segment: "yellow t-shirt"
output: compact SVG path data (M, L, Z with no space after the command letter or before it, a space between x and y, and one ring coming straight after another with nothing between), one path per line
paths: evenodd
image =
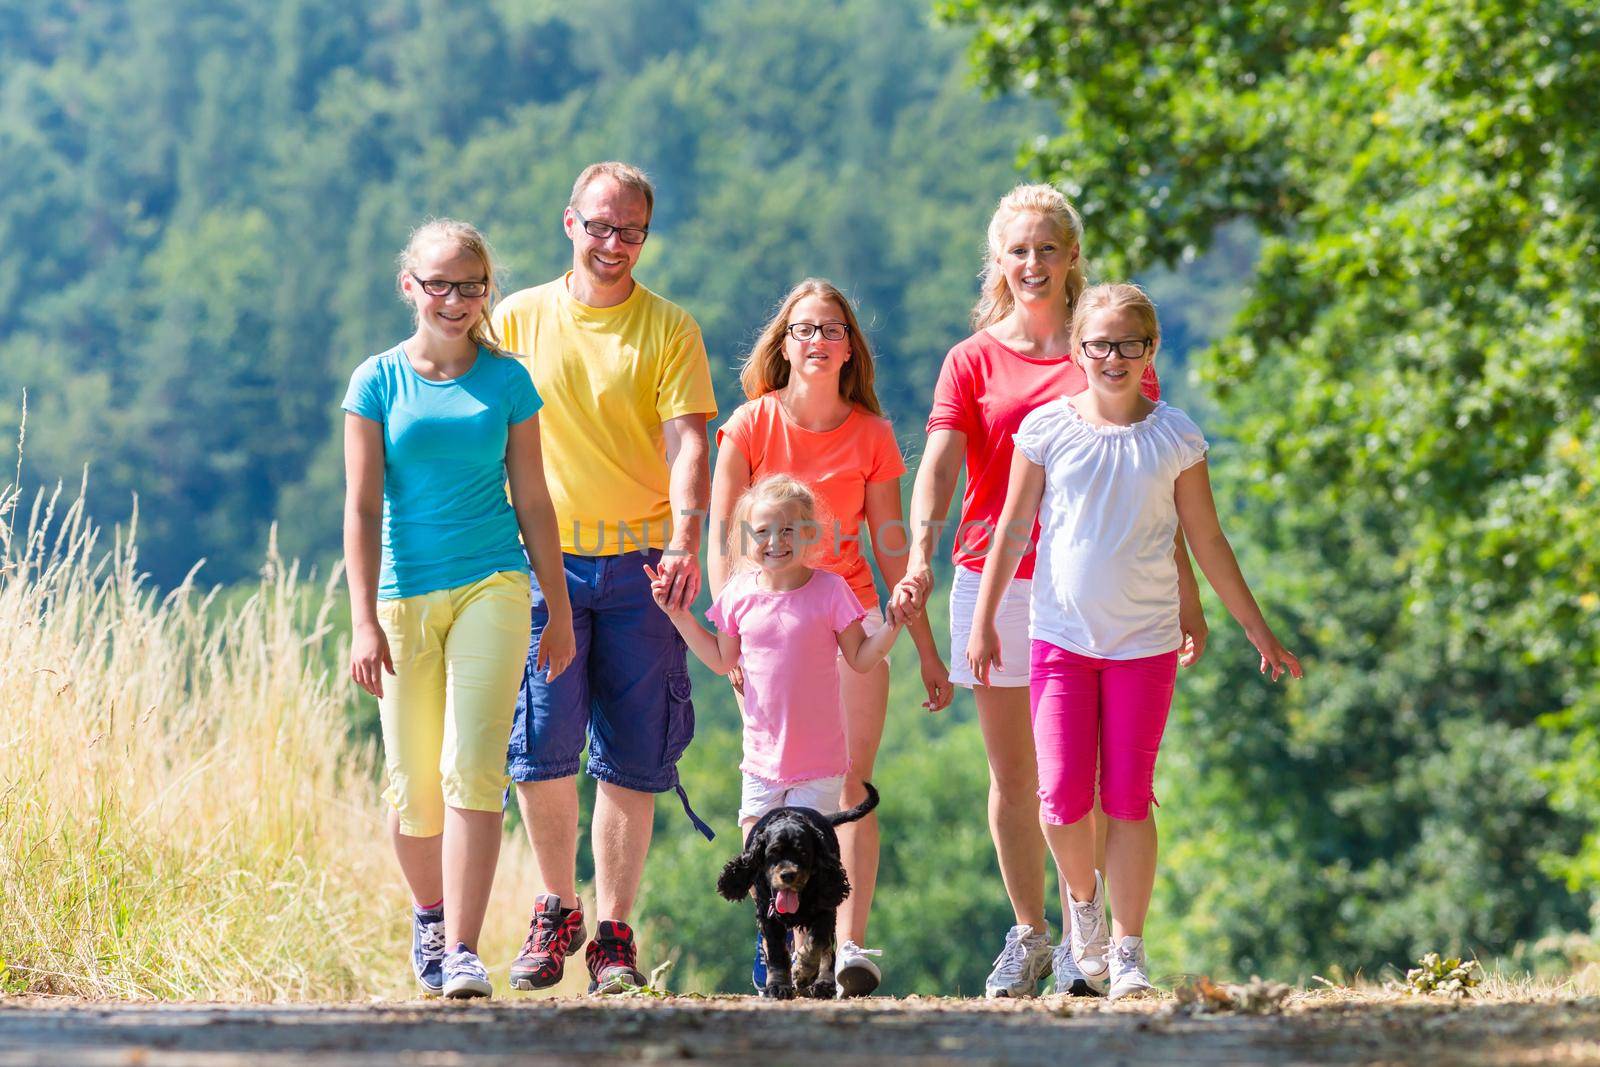
M591 556L607 556L667 545L673 528L662 422L688 414L715 416L717 409L705 347L698 325L687 312L637 283L628 299L613 308L591 308L570 297L566 277L512 294L497 306L492 317L505 349L524 362L545 405L540 414L544 470L557 514L563 552Z

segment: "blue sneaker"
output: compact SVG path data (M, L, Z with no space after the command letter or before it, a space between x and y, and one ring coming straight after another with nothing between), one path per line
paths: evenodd
M754 987L757 991L764 991L767 978L767 965L763 935L758 927L755 953L752 971L752 979Z
M442 994L444 982L443 963L446 949L444 916L442 910L425 910L413 907L413 924L412 965L421 993L426 996L438 996Z

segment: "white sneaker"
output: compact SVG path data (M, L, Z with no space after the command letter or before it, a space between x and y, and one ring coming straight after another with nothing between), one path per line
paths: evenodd
M466 947L464 943L458 942L454 950L445 957L443 964L443 996L452 999L462 999L491 996L492 988L486 969L477 955Z
M1083 973L1074 957L1070 938L1054 948L1052 966L1055 978L1054 993L1084 997L1105 995L1107 980L1105 975L1091 978Z
M1121 938L1113 950L1110 959L1110 971L1111 979L1109 999L1113 1001L1126 996L1136 996L1151 991L1153 987L1149 979L1143 938L1128 935Z
M877 988L881 980L881 970L869 957L882 955L882 951L877 949L863 949L847 938L836 950L835 979L838 998L866 996Z
M1070 919L1070 940L1074 956L1079 968L1087 978L1104 980L1109 968L1110 939L1105 906L1105 893L1103 879L1097 870L1095 877L1095 895L1089 902L1080 902L1068 892Z
M994 962L994 969L985 981L985 996L991 998L1031 997L1036 995L1039 982L1052 971L1051 946L1046 933L1036 932L1031 925L1022 924L1013 927L1006 936L1004 947Z

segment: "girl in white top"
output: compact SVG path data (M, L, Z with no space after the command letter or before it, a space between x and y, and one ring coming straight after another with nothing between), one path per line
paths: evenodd
M1207 472L1205 438L1184 412L1140 394L1139 379L1160 346L1155 307L1136 285L1091 287L1081 297L1073 319L1072 350L1086 372L1088 390L1041 406L1022 421L997 543L985 563L966 658L982 684L1002 664L995 614L1038 519L1040 524L1031 614L1030 694L1044 832L1069 896L1071 955L1094 991L1118 997L1150 989L1141 935L1154 881L1157 837L1150 810L1154 764L1169 708L1181 643L1174 534L1180 523L1195 561L1259 652L1262 673L1302 675L1301 667L1268 628L1220 528ZM1103 887L1094 865L1093 805L1098 796L1109 823L1105 862L1116 923L1108 935Z

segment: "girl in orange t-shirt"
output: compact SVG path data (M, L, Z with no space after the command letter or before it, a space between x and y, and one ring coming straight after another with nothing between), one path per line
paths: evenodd
M741 533L729 524L735 501L757 478L774 473L789 474L811 486L821 510L816 566L844 577L868 614L864 624L870 634L885 624L869 566L860 549L864 522L880 573L890 588L904 577L907 541L898 479L906 472L892 429L875 397L872 354L847 297L830 282L807 278L786 295L744 362L741 380L748 399L717 432L719 449L711 495L712 546L707 571L714 598L729 577L730 550ZM843 995L863 995L877 988L881 975L863 945L878 866L879 839L876 815L840 829L842 857L854 890L838 911L837 983ZM841 672L841 692L846 714L850 763L839 807L851 807L866 797L862 782L870 778L885 724L890 677L887 662L865 673ZM905 619L918 651L929 711L947 707L953 694L948 675L925 615Z

